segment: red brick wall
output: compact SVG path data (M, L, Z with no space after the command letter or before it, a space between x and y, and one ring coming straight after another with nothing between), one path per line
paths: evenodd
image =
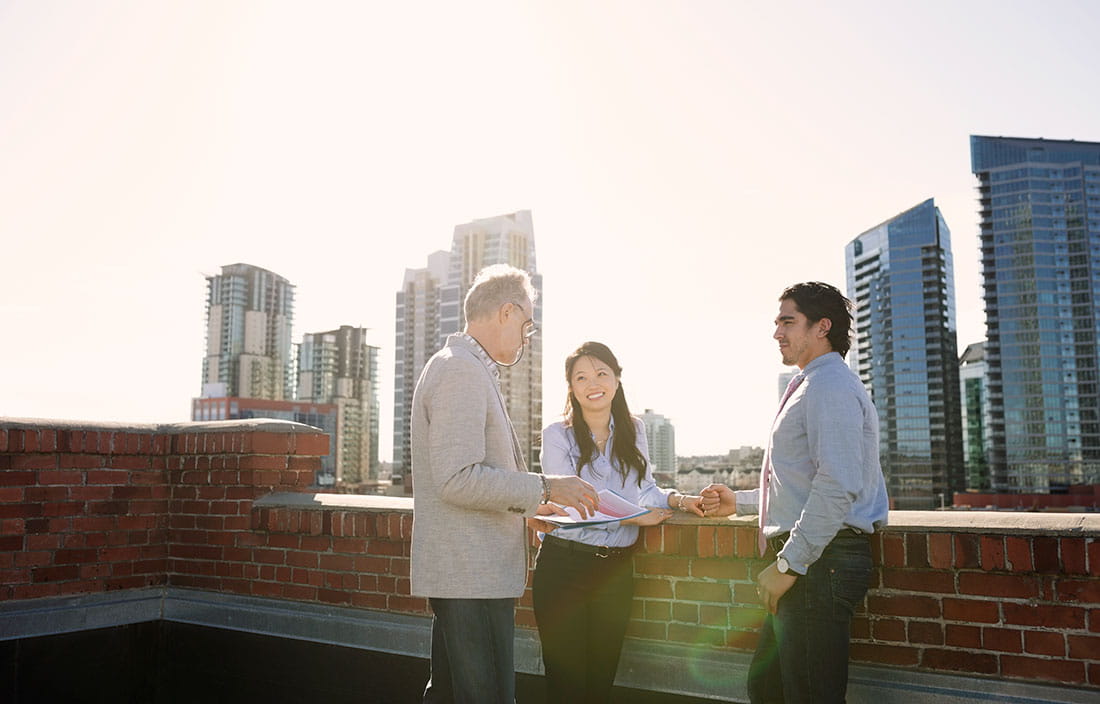
M878 565L868 597L853 624L853 661L955 673L967 673L1100 687L1100 542L1092 535L993 535L950 531L946 524L938 533L925 528L892 527L871 541ZM757 629L763 619L752 578L767 563L755 558L755 528L741 526L667 525L648 530L644 553L635 558L638 585L631 634L645 638L746 649L755 647ZM952 521L952 514L944 513L943 523Z
M54 423L31 428L22 423L0 424L0 601L172 584L191 584L224 557L223 552L251 539L251 500L275 491L296 491L309 486L328 446L324 434L256 431L255 424L245 424L236 430L188 432L186 423L179 432L159 432L154 428L76 428ZM233 555L252 563L251 553Z
M370 510L269 508L257 507L252 514L253 538L257 558L265 562L251 590L231 582L224 588L231 591L406 613L428 614L427 600L410 596L409 564L412 521L411 511L393 512Z
M865 613L856 621L854 657L867 662L931 669L1100 686L1100 542L1088 535L1014 535L890 530L874 543L882 562Z
M1100 687L1100 542L1090 535L986 535L962 532L933 532L926 528L893 528L872 540L878 568L868 597L853 625L853 660L860 662L935 671ZM743 523L691 520L646 530L643 549L635 556L636 594L629 636L678 643L752 651L763 616L752 577L767 564L756 556L756 529ZM418 614L429 613L425 599L409 597L408 564L412 521L409 512L377 509L260 507L253 512L256 545L263 545L274 564L250 593ZM519 626L535 627L529 588L519 603L516 619Z
M325 435L225 427L220 432L189 430L186 423L171 430L30 428L0 422L0 599L20 599L157 585L166 585L413 614L428 614L426 600L409 596L409 553L412 519L407 498L401 506L332 495L310 507L282 506L276 496L256 506L253 501L274 492L298 492L310 484L328 443ZM980 514L934 514L931 523L906 521L907 512L892 512L892 527L872 541L879 566L866 602L854 621L854 660L910 669L1100 687L1100 529L1010 529L981 524ZM756 533L752 522L675 518L675 522L646 530L643 549L635 556L637 587L630 636L682 644L752 651L764 613L756 599L752 577L767 563L755 557ZM517 610L517 624L534 627L529 590Z

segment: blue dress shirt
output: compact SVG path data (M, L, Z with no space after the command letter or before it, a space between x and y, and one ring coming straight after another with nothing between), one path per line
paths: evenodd
M765 537L791 533L780 554L787 559L793 570L803 575L839 531L847 527L869 534L886 525L889 507L884 478L880 465L878 414L863 384L838 353L831 352L813 359L803 370L805 380L786 402L771 428L770 449L773 474L770 482ZM738 513L755 511L760 489L737 492Z
M577 471L580 454L575 438L573 428L565 425L564 421L553 423L544 429L542 437L541 464L544 473L550 475L578 475L598 490L608 489L637 505L649 508L668 508L668 497L674 490L658 487L653 477L648 455L648 447L644 424L635 417L636 445L647 462L646 472L639 488L636 471L632 469L625 480L610 458L615 430L613 418L611 425L611 433L603 453L597 453L591 462ZM634 525L622 525L619 521L606 524L576 528L559 528L552 533L555 537L598 546L627 547L636 543L639 528Z

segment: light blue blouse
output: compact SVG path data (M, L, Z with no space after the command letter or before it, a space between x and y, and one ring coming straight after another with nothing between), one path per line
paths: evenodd
M648 508L668 508L668 497L674 490L659 488L653 477L648 455L648 446L644 426L640 419L633 418L636 434L636 445L647 461L646 473L639 487L636 472L633 468L625 480L613 464L610 457L615 430L612 418L611 433L603 454L598 454L580 470L579 476L599 490L606 489L613 491L635 504ZM572 429L562 421L551 424L544 429L542 437L541 461L543 473L550 475L576 475L580 452ZM555 537L598 546L627 547L636 543L639 526L614 523L578 528L559 528L552 533Z

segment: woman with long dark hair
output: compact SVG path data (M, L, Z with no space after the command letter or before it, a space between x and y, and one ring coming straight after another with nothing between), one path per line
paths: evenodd
M629 618L633 593L633 562L631 554L641 526L659 524L676 508L703 516L700 497L683 495L657 486L651 471L643 422L631 416L621 382L621 367L610 349L598 342L585 342L564 363L569 391L563 420L549 425L543 432L541 461L544 473L559 475L576 474L599 490L608 489L637 505L653 509L640 517L607 524L557 530L543 535L534 573L533 604L540 636L549 700L573 704L605 702L609 699Z

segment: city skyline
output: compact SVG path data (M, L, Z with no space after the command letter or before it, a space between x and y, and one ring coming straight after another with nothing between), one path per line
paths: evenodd
M675 423L678 453L696 456L763 444L781 363L771 335L779 291L796 280L819 279L844 286L843 244L880 216L934 197L953 232L960 350L985 338L979 259L977 182L968 167L971 134L1096 141L1100 99L1084 91L1099 60L1100 8L1080 1L1041 7L1021 2L753 6L736 3L487 3L384 9L340 2L307 11L295 4L238 2L140 6L116 1L45 4L16 0L0 5L0 138L4 276L0 277L0 317L13 340L0 355L7 373L0 383L0 415L130 422L177 422L188 418L202 370L204 277L228 262L247 262L284 276L296 286L293 337L346 324L367 327L380 350L381 458L392 457L393 297L404 271L447 245L456 222L530 209L539 235L539 271L544 276L543 365L544 424L553 421L564 393L560 362L582 340L602 340L620 357L634 410L653 408Z

